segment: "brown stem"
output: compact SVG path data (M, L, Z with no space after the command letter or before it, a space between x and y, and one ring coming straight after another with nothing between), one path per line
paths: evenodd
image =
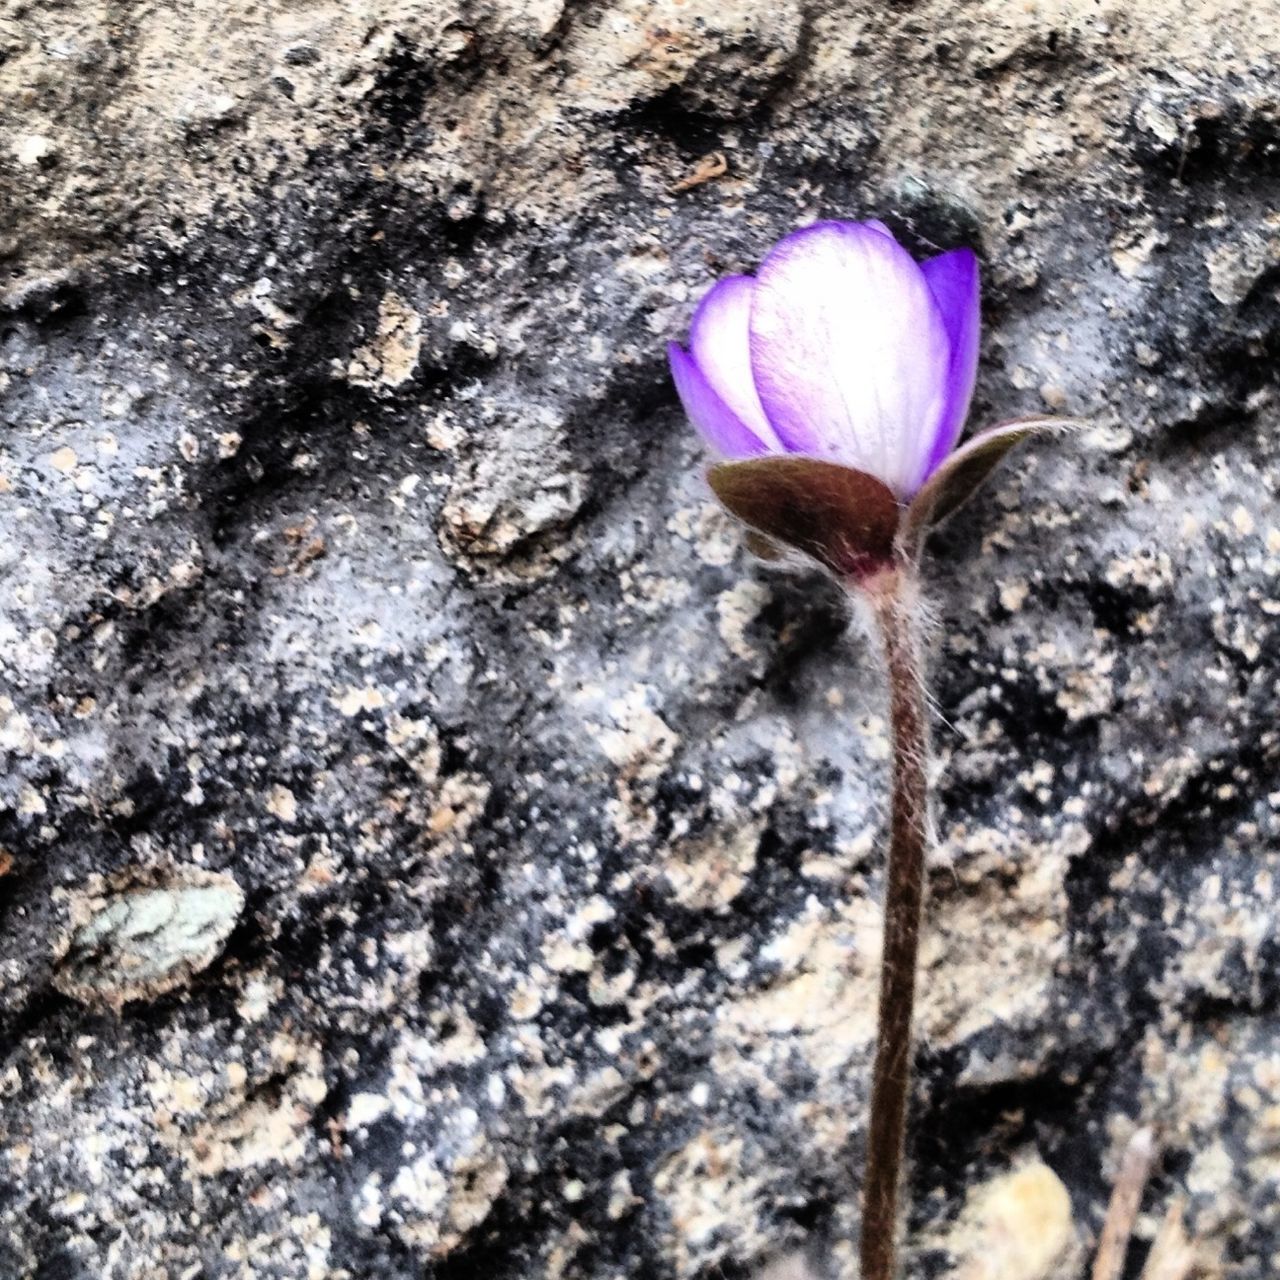
M901 1181L907 1106L911 1087L913 1047L912 1026L924 885L924 861L928 829L928 729L916 604L916 584L913 570L902 565L867 585L883 644L889 684L893 748L890 842L884 902L884 928L877 1044L870 1105L860 1247L862 1280L895 1280L899 1189Z

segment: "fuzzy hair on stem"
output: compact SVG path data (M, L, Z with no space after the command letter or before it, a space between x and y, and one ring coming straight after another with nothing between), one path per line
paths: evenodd
M867 1136L860 1252L862 1280L894 1280L896 1273L900 1199L907 1113L912 1081L914 1005L924 893L925 854L929 838L929 734L921 639L922 621L915 565L899 561L892 570L859 584L871 606L883 649L889 690L892 737L892 782L889 853L884 896L884 928L877 1039Z

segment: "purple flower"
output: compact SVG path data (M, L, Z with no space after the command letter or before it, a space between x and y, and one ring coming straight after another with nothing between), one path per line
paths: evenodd
M840 464L880 480L900 503L911 500L954 448L965 421L976 375L980 328L978 265L972 250L960 248L917 264L882 223L827 221L799 230L775 245L754 276L733 276L720 281L706 294L692 320L688 351L673 342L668 349L673 379L688 416L716 454L730 462L767 455L796 455Z

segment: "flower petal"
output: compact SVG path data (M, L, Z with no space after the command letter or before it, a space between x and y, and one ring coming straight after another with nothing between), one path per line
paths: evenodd
M750 320L750 350L755 382L764 411L787 450L833 459L877 476L902 498L918 489L944 411L950 346L937 305L919 267L902 247L881 231L855 223L827 221L795 233L778 244L764 260L754 288Z
M724 458L738 459L756 456L767 451L764 443L747 428L714 391L692 357L676 343L669 343L668 356L673 381L687 416L712 449Z
M762 408L752 373L748 328L755 282L751 277L740 275L725 278L710 289L697 308L690 326L689 350L711 388L742 423L772 451L783 452L783 447Z
M979 265L975 254L967 248L959 248L921 263L921 268L936 301L950 342L951 354L946 386L946 403L920 483L931 474L954 447L963 428L976 379L980 336Z

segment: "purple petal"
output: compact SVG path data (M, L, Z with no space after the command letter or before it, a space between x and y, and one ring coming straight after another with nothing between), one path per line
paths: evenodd
M889 235L857 223L827 222L798 231L778 244L765 259L755 284L750 321L750 350L755 383L764 410L786 449L839 461L877 476L903 498L918 489L945 408L950 345L936 302L917 263Z
M946 387L946 403L921 481L931 474L954 447L963 428L976 380L980 336L979 265L975 254L967 248L959 248L922 263L921 268L937 303L951 348Z
M676 343L669 343L668 348L669 363L673 380L687 416L712 449L723 458L734 460L760 455L768 451L764 443L750 431L713 390L692 357Z
M783 452L783 447L762 408L752 373L749 339L749 321L755 281L751 277L739 275L725 278L710 289L695 312L690 328L689 351L710 387L742 424L772 451Z

